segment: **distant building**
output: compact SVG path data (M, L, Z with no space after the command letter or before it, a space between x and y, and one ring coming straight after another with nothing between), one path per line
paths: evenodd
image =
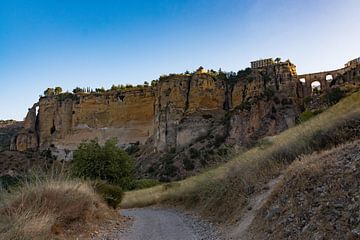
M274 64L275 63L273 59L271 58L267 58L269 59L261 59L256 61L252 61L251 64L251 68L260 68L269 66Z
M345 67L350 67L360 65L360 57L355 59L354 59L350 61L345 64Z

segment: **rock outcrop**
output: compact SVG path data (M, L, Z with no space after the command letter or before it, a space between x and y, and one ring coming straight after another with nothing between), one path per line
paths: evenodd
M12 137L10 149L13 150L23 151L30 150L37 150L39 146L37 126L37 111L38 103L35 103L32 108L30 108L24 121L23 126L23 127L16 136Z

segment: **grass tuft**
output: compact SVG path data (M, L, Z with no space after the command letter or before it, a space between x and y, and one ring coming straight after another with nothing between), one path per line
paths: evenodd
M18 239L22 240L33 239L54 239L54 235L58 239L68 239L69 234L85 231L87 227L90 227L89 223L95 223L105 218L109 211L107 207L89 184L85 182L77 180L71 180L63 178L46 177L48 178L40 178L26 182L9 192L2 192L0 196L0 239Z

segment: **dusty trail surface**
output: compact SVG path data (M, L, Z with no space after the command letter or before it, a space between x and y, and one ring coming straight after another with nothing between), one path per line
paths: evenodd
M243 240L248 239L250 234L245 234L248 228L254 219L258 211L265 203L274 189L276 185L283 177L283 175L281 175L276 178L270 181L267 185L263 190L263 191L256 195L251 198L247 207L248 211L244 213L241 217L239 222L235 227L233 231L227 236L227 239L233 240Z
M103 239L139 240L208 240L223 239L215 229L211 223L201 220L192 215L184 213L178 210L163 208L140 208L120 211L122 215L130 217L134 220L132 224L126 231L120 232L114 232L109 235Z

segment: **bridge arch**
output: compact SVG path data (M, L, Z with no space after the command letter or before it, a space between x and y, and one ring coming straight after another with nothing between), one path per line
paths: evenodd
M331 82L334 78L332 74L327 74L325 79L327 79L325 80Z
M320 92L322 89L322 85L320 81L313 81L311 84L311 89L313 94L320 93Z

